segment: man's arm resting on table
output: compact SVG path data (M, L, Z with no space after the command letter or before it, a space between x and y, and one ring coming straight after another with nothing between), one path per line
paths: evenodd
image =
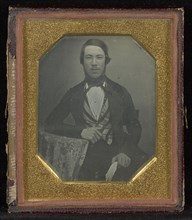
M81 138L81 133L84 127L79 125L80 126L67 124L64 123L64 119L66 119L70 113L71 91L70 93L70 89L64 96L61 100L60 102L49 115L46 120L45 123L44 127L45 131L51 133L59 135L64 136L75 138Z

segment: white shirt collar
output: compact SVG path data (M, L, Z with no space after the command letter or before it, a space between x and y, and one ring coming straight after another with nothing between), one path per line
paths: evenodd
M88 83L86 81L85 88L86 89L90 88L89 87ZM106 82L104 81L102 85L104 87L106 87ZM93 87L94 87L94 86L93 85Z

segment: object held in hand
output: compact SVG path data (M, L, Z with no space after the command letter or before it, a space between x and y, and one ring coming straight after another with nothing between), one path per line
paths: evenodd
M106 181L111 181L117 169L118 164L117 160L116 162L112 163L110 167L105 176L106 177Z

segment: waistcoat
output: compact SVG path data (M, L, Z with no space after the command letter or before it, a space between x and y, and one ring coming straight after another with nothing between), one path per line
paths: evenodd
M91 110L86 96L85 95L84 102L83 115L85 123L86 128L93 127L97 127L98 129L102 134L102 139L107 142L108 145L111 145L112 141L112 128L110 120L110 118L109 103L107 98L105 96L104 100L100 115L98 120L95 118Z

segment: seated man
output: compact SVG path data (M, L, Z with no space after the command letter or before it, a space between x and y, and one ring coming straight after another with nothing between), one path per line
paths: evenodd
M45 125L45 130L49 132L69 137L82 138L90 141L84 162L80 170L78 180L97 181L101 181L106 180L106 174L112 163L116 162L117 168L112 180L123 181L129 180L136 171L147 159L145 155L137 146L141 136L141 126L138 120L138 113L135 109L131 96L125 88L109 79L105 74L107 64L110 62L107 45L103 41L96 39L90 39L83 45L80 56L80 62L84 68L85 77L83 81L71 89L65 94L60 102L47 118ZM63 120L71 113L75 121L75 126L65 124Z

